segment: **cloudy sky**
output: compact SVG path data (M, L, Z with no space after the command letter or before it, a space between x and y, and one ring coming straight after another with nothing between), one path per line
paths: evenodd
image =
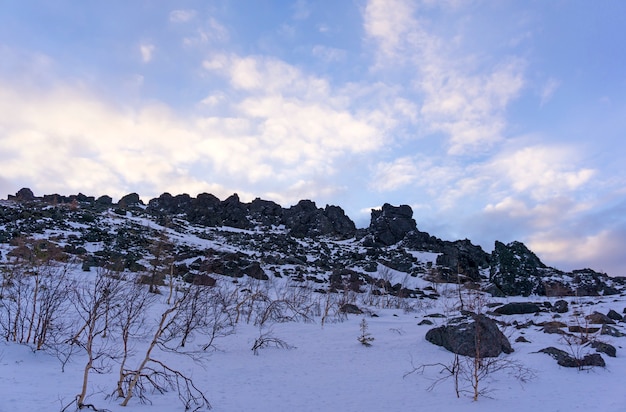
M236 192L244 202L259 197L289 206L302 199L341 206L360 228L369 224L370 211L384 203L412 205L418 228L446 240L469 238L489 252L495 241L523 241L546 263L562 269L589 267L615 275L626 275L626 1L407 0L293 0L133 1L5 0L0 5L0 194L12 194L27 186L38 195L53 193L121 196L136 191L146 201L163 193L212 193L223 199Z

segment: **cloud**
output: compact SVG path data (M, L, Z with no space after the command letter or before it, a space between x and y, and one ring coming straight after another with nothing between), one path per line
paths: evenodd
M343 90L333 90L325 79L313 76L278 59L256 56L223 55L204 62L205 69L224 78L226 87L209 95L197 103L197 112L177 113L168 105L155 101L120 107L108 102L84 86L58 82L53 86L25 88L0 77L0 158L4 164L0 177L3 182L20 182L36 191L40 188L66 193L72 191L120 196L126 191L136 191L152 197L171 187L175 193L214 190L217 196L228 195L219 191L235 190L243 197L282 193L278 199L299 197L326 196L346 190L344 184L333 178L349 157L375 151L382 145L388 120L379 114L364 110L355 110Z
M195 30L194 34L183 38L183 45L186 47L196 47L211 44L218 44L227 42L230 38L230 34L227 28L220 23L219 21L212 17L209 17L206 21Z
M141 56L143 62L146 63L150 62L152 60L155 49L155 46L152 44L140 44L139 49Z
M416 180L418 172L417 168L412 159L408 157L403 157L397 159L392 162L382 162L377 164L374 169L373 178L370 184L376 191L391 191L410 184Z
M169 18L170 22L179 23L184 23L194 19L197 14L196 10L190 9L181 9L179 10L174 10L169 13Z
M411 84L422 100L420 114L425 132L432 134L443 133L448 139L448 155L462 155L484 152L502 140L507 124L505 111L509 103L518 96L524 85L523 73L526 63L522 58L508 57L490 67L476 64L477 59L457 45L463 43L457 39L439 37L427 30L429 26L424 18L415 17L419 8L419 3L410 1L398 0L393 1L370 0L364 10L364 27L368 39L374 43L376 60L374 70L404 70L405 74L411 77ZM460 4L453 2L440 6L444 8L458 8Z
M526 194L536 201L544 201L582 188L596 173L594 169L575 166L580 155L576 150L570 147L551 145L536 145L521 148L510 152L504 152L495 157L488 166L493 176L498 176L516 192Z
M303 20L308 19L311 13L310 6L306 0L297 0L291 7L294 11L292 16L294 20Z
M541 96L540 106L544 106L548 102L550 101L556 91L560 86L561 82L553 78L550 78L543 87L541 91L540 98Z
M345 60L346 55L346 51L341 49L324 46L320 45L315 45L312 50L312 55L326 62L332 63L333 62L339 62Z

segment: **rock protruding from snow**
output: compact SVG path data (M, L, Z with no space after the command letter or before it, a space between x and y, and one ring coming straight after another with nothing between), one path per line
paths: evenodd
M395 206L385 203L380 210L373 209L371 212L371 219L369 231L372 236L374 241L387 246L395 244L404 239L407 234L417 230L416 221L412 218L413 214L411 207L407 205Z
M544 289L541 279L546 273L547 268L534 253L529 250L522 242L512 242L506 245L496 240L494 250L491 258L490 281L500 290L506 295L513 296L517 295L528 296L531 294L538 294L543 295Z
M480 358L489 357L496 357L503 353L512 353L513 349L508 339L500 330L494 320L482 314L472 314L472 321L464 320L459 323L452 323L429 330L425 335L426 340L436 345L441 346L454 353L465 356L474 357L479 356Z

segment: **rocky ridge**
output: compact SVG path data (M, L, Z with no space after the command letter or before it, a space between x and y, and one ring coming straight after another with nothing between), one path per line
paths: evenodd
M55 194L38 197L27 187L0 203L0 244L7 244L2 259L8 259L20 245L49 251L56 248L64 259L78 258L86 269L114 264L126 270L143 271L155 263L155 247L168 247L168 257L174 274L192 280L219 275L235 278L246 276L262 279L287 276L295 282L307 282L320 285L319 290L344 288L358 292L367 290L406 297L425 298L431 293L385 278L388 272L437 283L441 282L471 284L496 296L535 295L560 296L593 296L617 294L624 286L624 280L588 269L565 272L547 266L521 242L506 244L496 241L493 253L489 254L469 240L445 241L418 229L410 206L384 204L380 210L372 210L370 226L359 230L339 206L327 205L322 209L310 200L303 200L286 209L274 202L257 198L247 204L234 194L223 201L206 192L193 197L187 194L173 195L166 192L144 204L136 193L127 194L115 204L110 196L62 195Z

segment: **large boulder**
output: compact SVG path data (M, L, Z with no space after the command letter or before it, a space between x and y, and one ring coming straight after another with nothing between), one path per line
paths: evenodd
M481 314L471 314L472 320L464 320L458 323L450 324L442 326L429 330L426 335L426 340L436 345L441 346L454 353L465 356L476 357L477 355L481 358L488 357L496 357L503 353L512 353L513 349L507 337L502 333L493 319Z
M380 210L373 209L371 212L371 220L369 228L369 232L373 237L375 242L381 243L387 246L395 244L404 239L407 234L417 230L416 223L412 217L413 213L411 207L407 205L395 206L385 203Z

